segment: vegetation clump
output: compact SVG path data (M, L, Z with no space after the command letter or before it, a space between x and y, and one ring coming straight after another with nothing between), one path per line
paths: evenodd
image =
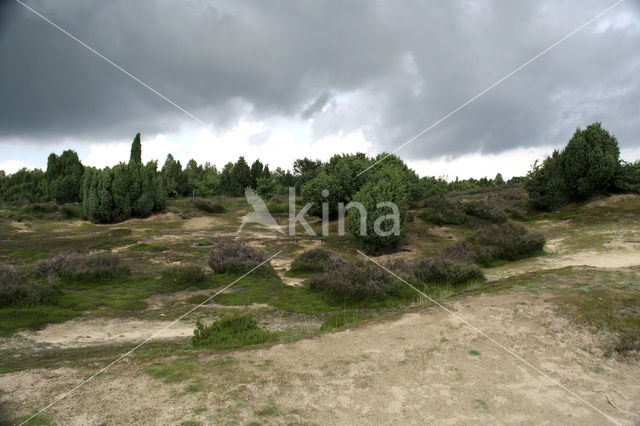
M617 139L597 122L582 130L578 128L566 146L562 151L555 151L540 164L536 163L525 179L524 184L529 196L531 204L536 208L551 211L558 210L571 201L582 201L596 194L601 194L610 191L633 191L640 192L640 166L621 162L619 156L620 152Z
M197 209L209 213L221 213L225 210L223 206L219 204L215 203L210 200L200 197L196 197L191 200L191 202Z
M320 331L328 331L343 327L347 325L362 321L367 319L367 317L357 312L353 311L343 311L331 315L325 320L320 328Z
M393 270L404 276L408 280L414 279L425 284L435 284L453 286L459 286L466 283L476 281L484 281L485 277L480 268L474 264L465 263L441 257L429 257L411 261L400 261L393 265Z
M346 262L345 259L332 251L321 248L316 248L304 252L293 261L288 273L302 275L326 272L331 269L335 268Z
M54 276L45 276L38 280L30 278L26 274L8 266L0 266L0 307L15 306L28 306L55 302L60 293L59 281Z
M76 280L89 281L99 279L112 278L130 274L130 270L127 266L123 264L119 256L113 253L102 253L89 256L84 254L80 254L73 252L62 252L57 254L45 261L41 261L37 266L37 273L42 277L49 275L54 275L63 278Z
M379 266L369 262L356 261L343 264L322 274L311 277L308 284L310 290L319 293L333 303L340 305L349 305L366 304L374 302L380 302L390 298L398 298L404 293L405 285Z
M192 339L193 346L197 348L220 349L229 349L277 341L277 334L260 328L254 318L250 315L236 315L234 316L220 319L207 326L198 321Z
M541 233L529 231L524 225L511 222L500 224L494 224L482 227L459 244L450 249L449 253L450 257L460 260L474 260L483 266L490 266L497 261L511 261L534 255L542 250L546 242L544 237Z
M424 202L424 207L417 215L422 221L438 225L458 225L466 223L468 221L468 217L465 212L462 205L459 201L452 200L441 195L428 198Z
M200 288L206 285L207 281L204 271L200 266L194 265L175 265L165 268L162 273L161 283L170 290L183 290L192 287Z
M499 206L496 202L490 202L486 200L479 200L477 201L472 201L464 203L464 211L467 215L472 216L495 223L503 223L507 221L509 217L506 211Z
M213 243L210 253L208 262L213 271L217 273L240 274L246 273L256 268L252 273L257 276L266 277L273 277L277 275L270 263L266 262L260 266L268 257L264 251L253 247L243 242L234 240L220 240Z

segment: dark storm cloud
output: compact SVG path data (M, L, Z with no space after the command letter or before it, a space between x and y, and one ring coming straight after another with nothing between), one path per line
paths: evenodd
M135 1L38 0L28 4L201 119L219 129L236 123L239 118L267 119L271 117L314 118L313 133L318 136L361 129L380 151L393 149L611 4L601 1L538 2L486 1L451 1L411 3L356 1L261 2ZM417 158L474 151L501 152L508 148L563 143L576 126L600 120L626 145L639 144L640 74L638 6L628 1L399 152ZM181 125L197 123L12 0L5 0L0 11L0 139L45 142L64 137L85 140L127 137L140 130L148 134L176 131ZM636 24L624 26L624 14Z

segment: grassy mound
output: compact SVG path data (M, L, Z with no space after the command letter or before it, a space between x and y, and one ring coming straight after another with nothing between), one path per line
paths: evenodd
M468 237L462 242L449 249L449 256L457 260L476 260L480 265L491 266L500 261L512 261L531 256L541 252L546 242L545 237L540 233L530 231L522 225L511 222L500 224L495 224L483 227Z
M198 209L205 212L210 213L223 213L225 210L223 206L215 203L210 200L204 198L196 197L191 200L191 203Z
M347 261L344 258L333 252L322 248L316 248L303 253L294 260L287 274L291 276L309 276L316 273L321 273L337 267Z
M196 265L174 265L166 268L162 273L161 282L163 286L172 291L179 290L183 290L191 287L200 288L206 286L207 282L206 276L202 268Z
M236 316L220 319L208 326L206 326L199 322L196 325L192 339L193 346L198 348L221 349L229 349L275 341L277 340L277 334L260 328L257 324L254 318L250 315L238 315Z
M264 251L254 248L243 242L232 240L221 240L214 243L210 252L209 259L209 265L215 273L242 274L247 273L260 264L265 261L268 257ZM266 262L254 271L253 270L252 275L262 277L273 277L278 276L269 262Z

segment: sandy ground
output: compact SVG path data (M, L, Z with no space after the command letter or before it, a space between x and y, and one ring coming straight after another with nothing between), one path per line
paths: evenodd
M605 417L439 308L430 307L406 314L397 319L365 325L344 331L271 347L200 355L195 362L202 366L228 356L236 362L203 372L196 379L204 385L198 393L184 393L185 383L166 384L143 373L151 362L136 358L115 366L109 375L98 377L55 405L47 414L60 424L178 424L182 421L193 420L208 424L220 423L245 424L249 422L331 424L421 424L428 423L458 424L497 423L548 424L605 424ZM468 297L450 306L456 313L498 341L512 348L527 360L601 410L624 424L638 424L640 420L640 363L636 361L606 359L599 348L604 337L582 328L557 315L549 302L530 293L506 293ZM97 369L98 365L85 369L31 370L0 376L1 401L10 401L12 408L23 414L43 405Z

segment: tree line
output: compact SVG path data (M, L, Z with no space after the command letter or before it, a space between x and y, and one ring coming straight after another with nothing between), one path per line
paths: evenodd
M324 166L331 170L339 155L326 162L306 158L294 160L292 170L285 170L279 167L272 171L268 165L256 159L250 166L242 155L236 162L229 162L220 171L210 163L198 164L193 158L184 166L169 153L161 169L155 161L142 165L140 135L137 134L132 145L132 157L129 162L109 168L102 187L117 177L115 186L121 185L125 168L130 173L136 187L150 188L153 184L158 192L161 183L166 199L192 195L206 197L222 195L234 197L243 196L245 187L251 187L264 198L288 194L288 187L294 187L299 194L303 185L314 178ZM74 150L66 150L61 155L49 154L46 171L38 169L29 170L25 168L8 175L0 169L0 201L8 202L17 201L70 203L83 202L85 189L83 182L88 172L95 181L98 169L84 166ZM422 177L417 185L421 194L427 196L454 191L462 191L505 183L499 173L495 179L485 178L448 181L443 177ZM156 199L159 195L146 197L141 203L149 207L151 198ZM133 211L144 212L149 208L135 207ZM517 183L523 178L513 178L506 183ZM139 189L128 197L137 200ZM365 154L354 154L354 158L360 158Z

